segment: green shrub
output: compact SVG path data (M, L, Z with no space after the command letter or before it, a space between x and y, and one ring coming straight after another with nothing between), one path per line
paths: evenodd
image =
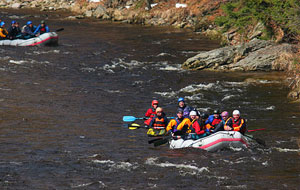
M258 22L262 22L268 30L263 38L271 38L274 33L274 24L284 30L285 34L300 34L300 0L234 0L230 2L225 4L221 7L225 14L225 16L218 17L215 21L217 25L222 26L225 32L230 28L234 28L238 29L238 32L243 33L248 25L254 24Z

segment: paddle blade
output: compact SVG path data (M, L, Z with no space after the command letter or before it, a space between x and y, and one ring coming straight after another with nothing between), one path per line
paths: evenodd
M264 140L257 138L253 139L256 140L257 143L261 145L266 146L266 144Z
M139 126L141 125L134 123L130 125L127 127L131 130L135 130L141 127Z
M164 138L157 138L155 139L149 140L148 143L151 144L159 140L162 140Z
M133 116L123 116L123 121L126 122L132 122L136 120L137 119Z
M56 32L59 32L64 30L64 28L59 28L61 29L57 29Z
M165 144L169 142L169 139L173 138L171 137L166 137L168 138L164 138L155 142L154 143L154 147L155 147Z

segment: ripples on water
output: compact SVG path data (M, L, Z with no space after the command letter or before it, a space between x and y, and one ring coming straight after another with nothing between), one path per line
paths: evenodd
M60 34L60 47L0 47L1 57L0 73L1 73L0 97L2 121L0 135L1 156L0 161L0 189L161 189L298 189L300 171L299 164L299 125L300 117L298 104L289 104L286 98L287 90L281 82L283 75L276 73L271 74L261 73L219 73L199 71L183 71L179 65L187 58L197 53L218 47L217 43L189 32L161 27L155 28L121 24L101 23L91 20L70 21L64 20L56 22L58 18L50 14L48 22L54 29L64 27L65 31ZM248 119L248 129L267 128L266 131L256 132L252 135L266 140L268 147L264 148L256 145L250 150L230 149L212 153L194 149L170 150L165 146L154 148L147 143L147 138L144 130L129 130L123 127L121 119L124 115L142 116L154 97L159 100L169 116L174 116L176 108L176 101L179 96L184 96L188 103L202 111L210 111L217 108L229 110L240 109L244 117ZM6 17L16 14L7 12ZM246 80L253 77L257 80ZM32 18L36 22L40 18Z

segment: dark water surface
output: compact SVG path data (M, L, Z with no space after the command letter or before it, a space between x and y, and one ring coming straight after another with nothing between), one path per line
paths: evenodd
M10 10L1 10L1 18L8 22L15 18L24 24L29 18L36 23L41 19L46 19L51 29L66 28L60 35L60 45L56 47L0 47L0 92L1 116L0 139L0 189L173 189L300 189L300 161L299 138L300 109L299 104L290 104L286 98L288 90L282 83L283 75L279 73L218 73L199 71L185 71L179 68L181 63L198 52L218 48L218 42L209 40L204 37L187 31L163 27L147 27L90 20L66 20L66 13L42 13L23 10L17 13ZM184 96L188 104L203 111L218 108L231 111L238 108L248 120L249 129L265 128L268 130L251 133L255 136L265 140L268 146L264 148L255 146L248 150L229 149L213 153L195 149L171 150L166 146L155 147L150 146L144 129L130 130L122 126L122 116L127 115L141 117L150 105L153 98L157 98L169 116L175 115L176 101L179 96Z

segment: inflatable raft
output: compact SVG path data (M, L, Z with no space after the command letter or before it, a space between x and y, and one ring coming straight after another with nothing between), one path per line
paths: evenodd
M17 46L28 46L45 45L57 45L58 43L58 37L57 33L53 32L48 32L50 33L45 33L37 37L32 38L28 39L24 39L6 40L0 40L0 45Z
M215 133L203 138L196 140L185 140L181 139L177 140L170 140L170 148L173 149L185 148L190 147L203 149L209 151L216 151L221 149L230 147L237 148L248 148L249 146L248 138L244 136L239 132L233 131L222 131Z

